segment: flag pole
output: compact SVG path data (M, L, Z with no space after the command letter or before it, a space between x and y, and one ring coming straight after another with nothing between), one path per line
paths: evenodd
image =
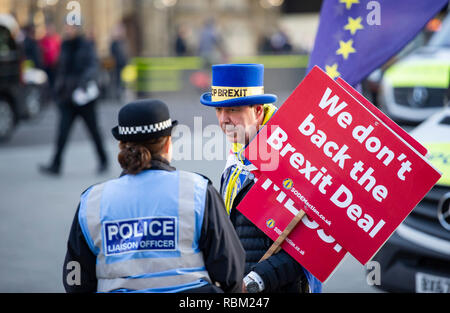
M276 240L259 261L260 263L274 254L278 253L281 249L281 245L287 237L306 214L303 210L300 210L297 214L290 222L284 230Z

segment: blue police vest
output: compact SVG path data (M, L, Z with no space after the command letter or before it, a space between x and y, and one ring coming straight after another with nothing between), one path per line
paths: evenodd
M89 188L81 197L79 212L78 216L82 231L91 250L97 256L96 271L98 282L97 292L177 292L206 285L211 281L205 267L202 253L198 246L202 226L207 185L207 180L196 174L180 171L149 170L135 175L126 175Z

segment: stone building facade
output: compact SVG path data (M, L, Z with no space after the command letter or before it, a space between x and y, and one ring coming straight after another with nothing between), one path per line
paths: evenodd
M77 13L77 7L81 15L81 19L86 33L96 41L100 55L107 55L109 44L114 27L121 22L125 26L128 44L132 55L149 56L167 56L174 55L174 47L175 37L178 29L182 28L190 54L197 54L199 35L205 23L209 20L214 20L218 31L223 39L223 47L229 55L256 55L260 39L278 26L281 0L0 0L0 13L9 13L14 15L21 26L32 23L36 26L38 36L43 32L46 20L53 21L58 30L62 30L68 14Z

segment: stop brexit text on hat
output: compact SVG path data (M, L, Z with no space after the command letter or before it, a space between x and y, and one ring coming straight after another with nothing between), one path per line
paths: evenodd
M413 146L420 147L413 139L398 135L342 87L316 66L305 78L258 135L248 146L245 151L245 157L261 170L269 160L278 159L278 166L269 171L263 171L264 175L276 182L288 179L292 181L292 186L289 190L296 204L303 210L362 264L368 262L404 219L437 181L441 175ZM300 192L309 205L295 194ZM262 158L260 151L266 151Z

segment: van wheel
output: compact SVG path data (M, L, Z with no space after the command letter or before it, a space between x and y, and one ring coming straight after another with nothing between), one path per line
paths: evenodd
M3 99L0 99L0 141L3 141L9 139L16 125L16 116L14 112L10 103Z

